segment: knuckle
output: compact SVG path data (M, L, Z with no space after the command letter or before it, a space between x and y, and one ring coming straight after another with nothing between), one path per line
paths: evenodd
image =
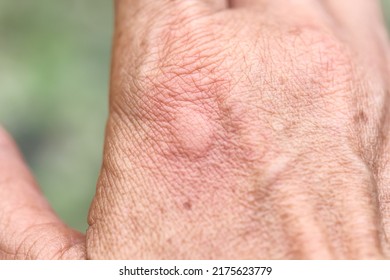
M62 252L65 252L69 247L69 241L61 237L61 233L56 228L54 223L46 223L44 224L36 224L29 226L22 232L18 235L18 239L22 241L15 246L14 254L15 258L22 259L55 259L62 255Z
M263 58L267 72L264 76L258 78L265 80L263 89L265 93L271 92L272 94L263 94L263 100L283 121L285 127L290 127L294 122L309 121L317 127L330 127L337 130L342 129L349 120L353 96L354 86L359 86L355 68L355 57L347 45L328 29L320 25L297 25L280 29L280 34L271 37L268 57Z
M322 93L327 94L346 88L353 78L353 58L351 52L348 47L331 32L326 28L319 26L306 26L304 27L295 27L289 31L286 39L291 50L290 54L292 58L293 64L292 70L297 77L306 77L306 79L299 79L297 83L304 83L314 89L320 89Z

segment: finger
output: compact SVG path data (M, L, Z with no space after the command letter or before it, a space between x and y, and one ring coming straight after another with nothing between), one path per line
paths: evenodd
M16 146L12 140L4 130L0 128L0 238L0 259L74 259L83 258L84 254L84 238L81 234L70 229L64 224L59 219L53 212L41 193L21 157Z
M378 142L378 156L371 160L374 170L377 169L378 177L377 189L378 193L378 201L381 215L383 231L382 244L389 255L390 249L390 190L389 186L390 182L390 166L389 162L390 152L390 142L387 137L390 123L390 116L386 111L390 104L390 98L387 92L380 90L382 88L388 88L387 82L389 70L388 68L389 62L388 57L387 36L379 1L374 0L370 1L364 0L322 0L323 5L333 17L339 28L344 31L343 39L349 41L350 45L354 52L359 54L359 58L365 65L365 75L370 81L370 86L374 89L371 91L359 93L361 107L374 112L379 112L375 118L375 122L379 123L383 126L378 134L373 141L363 140L364 146L371 148L373 142ZM375 92L375 99L381 101L372 102L373 98L372 92ZM384 104L383 109L378 109L376 104Z
M383 140L385 141L383 150L380 151L382 152L379 157L377 165L379 166L378 194L378 201L381 215L382 223L383 230L382 243L387 245L386 248L389 255L390 253L390 186L390 148L390 140ZM390 117L387 116L386 126L382 130L383 135L388 134L390 122Z
M131 29L127 30L134 36L136 32L134 31L145 31L152 27L156 27L155 24L159 25L169 23L171 24L177 22L183 24L183 19L191 19L200 15L205 15L228 8L229 4L228 0L197 0L179 1L161 0L157 1L151 0L115 0L115 10L116 26L124 24L122 22L129 23L125 25Z
M210 9L210 11L217 11L228 8L229 4L229 0L197 0L179 1L161 0L157 1L153 0L116 0L115 3L116 8L116 12L127 11L138 11L145 10L154 11L160 13L160 14L165 12L171 8L176 7L180 5L187 5L188 8L194 5L205 8Z
M228 0L197 0L179 1L161 0L157 1L151 0L115 0L115 11L116 31L122 32L118 30L118 26L126 26L127 28L125 34L127 34L135 39L139 36L145 35L145 32L155 29L159 26L176 23L182 25L186 20L195 18L201 15L205 15L228 8Z
M338 26L344 40L347 41L355 53L359 54L360 61L366 64L368 69L372 71L378 76L385 72L387 65L387 61L383 58L387 56L387 33L382 15L380 2L376 0L371 1L361 0L347 0L343 1L331 0L321 0L323 5L327 9L329 14L333 17L335 24ZM382 78L387 81L387 76Z
M270 5L282 7L289 6L303 6L310 5L319 1L320 0L286 0L288 1L282 0L230 0L230 6L233 7L255 7L268 6Z
M320 0L321 3L341 22L352 27L355 26L364 27L360 25L363 23L378 23L378 19L380 21L382 17L381 15L380 4L377 0L369 0L371 1L363 0L345 0L341 1L337 0Z
M386 91L385 95L383 108L381 116L382 127L378 133L377 138L378 146L377 150L378 155L372 160L377 172L378 182L377 184L379 208L381 216L381 223L383 230L382 242L388 255L390 255L390 134L389 136L390 128L390 112L388 108L390 108L390 93ZM389 82L387 82L387 88L389 88ZM389 73L390 69L386 72ZM387 65L390 65L389 61Z
M289 25L294 25L311 22L325 22L328 20L328 16L320 2L322 0L272 0L231 0L230 4L231 8L242 8L245 13L249 12L250 13L254 12L257 13L266 14L269 19L274 20L279 24L282 22L288 22Z
M200 15L205 15L224 9L228 7L228 0L197 0L179 1L161 0L157 1L151 0L115 0L115 12L116 32L122 34L127 35L132 38L133 41L138 39L142 40L143 36L159 26L176 23L182 25L186 19L191 19ZM120 26L125 26L126 30L119 29Z
M371 43L377 44L377 38L382 37L385 33L383 17L382 15L379 1L375 0L370 1L364 0L347 0L343 1L331 0L321 0L323 5L335 20L336 24L347 32L350 38L354 39L357 44L367 43L370 41L375 41Z
M339 25L356 36L360 36L362 38L367 38L368 35L375 33L379 30L383 31L384 24L380 3L376 0L369 1L363 0L347 0L343 1L331 0L321 0L322 4L335 19Z
M322 3L335 20L336 25L343 31L343 39L349 41L350 45L354 52L359 54L359 58L365 65L365 75L370 81L370 86L373 90L359 93L360 105L363 110L371 110L379 114L371 114L374 121L381 124L382 128L371 142L367 139L362 141L367 148L372 150L372 143L377 142L378 154L375 158L371 159L371 164L377 172L378 181L377 185L378 197L383 229L382 244L389 255L390 249L390 172L390 144L389 137L387 137L390 126L390 116L387 111L390 104L390 98L389 93L380 89L389 87L387 73L389 73L388 64L389 66L387 35L382 15L380 2L376 0L345 0L341 1L337 0L322 0ZM382 108L378 110L378 104L384 104ZM372 92L375 92L375 98L376 102L372 102L374 99Z
M151 0L117 0L115 3L115 20L114 49L112 61L112 77L123 77L127 80L113 79L110 92L122 92L124 82L128 87L133 89L137 87L137 81L130 77L131 74L145 71L145 69L140 69L140 65L147 65L153 68L153 61L158 61L158 56L164 56L171 51L166 48L174 48L186 47L191 48L190 44L196 42L198 38L211 38L215 35L210 30L210 25L215 23L210 15L217 11L228 7L228 0L188 0L184 1L176 0L161 0L157 1ZM115 94L110 95L111 100ZM193 36L189 36L192 32Z

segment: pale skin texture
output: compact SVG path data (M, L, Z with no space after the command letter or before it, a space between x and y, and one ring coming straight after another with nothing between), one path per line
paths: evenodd
M116 20L110 94L110 114L107 125L103 163L95 197L90 209L88 230L85 236L66 227L54 214L41 194L11 139L2 131L0 135L0 258L7 259L324 259L381 259L390 257L390 133L389 52L386 32L382 19L379 2L371 0L158 0L117 0L116 4Z

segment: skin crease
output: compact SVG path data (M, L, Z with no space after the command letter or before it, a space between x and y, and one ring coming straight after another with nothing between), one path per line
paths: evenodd
M378 1L354 0L229 0L191 0L185 1L119 0L115 2L116 18L112 64L110 98L110 113L107 125L103 164L89 216L89 228L85 236L66 227L54 214L41 194L15 146L5 131L0 130L0 259L385 259L390 257L390 187L389 93L388 89L389 53L387 38Z

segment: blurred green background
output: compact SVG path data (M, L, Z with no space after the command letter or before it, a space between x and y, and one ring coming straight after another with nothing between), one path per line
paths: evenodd
M89 206L92 199L100 166L105 122L107 115L107 100L111 41L113 22L113 13L112 0L38 0L30 1L0 0L0 121L16 139L45 194L59 215L70 225L82 231L87 227L86 219ZM382 0L388 24L390 27L390 0Z
M86 229L86 216L93 195L100 166L105 123L107 115L107 94L108 90L111 38L113 23L113 9L111 0L42 0L26 1L0 0L0 122L15 137L46 196L59 214L68 224L82 231Z

